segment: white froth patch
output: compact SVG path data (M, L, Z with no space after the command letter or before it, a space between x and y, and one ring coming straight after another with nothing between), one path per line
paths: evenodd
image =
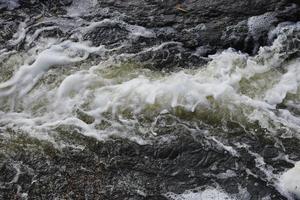
M180 194L176 194L171 192L166 194L165 197L166 197L170 200L236 200L236 198L232 197L228 194L221 190L214 188L207 188L209 189L201 190L195 190L185 191L184 193Z
M85 15L89 14L92 9L97 5L97 0L73 0L72 4L71 6L67 8L68 15L72 17L76 17Z
M0 8L4 7L5 8L10 9L8 10L12 10L20 6L18 0L0 0Z
M300 81L300 71L299 64L300 63L296 62L294 63L289 65L287 71L281 78L278 84L277 84L266 93L265 99L269 104L274 105L281 103L288 93L296 94L297 92Z
M102 51L105 49L101 46L97 47L90 47L84 44L74 43L70 41L66 41L58 45L54 45L38 54L34 62L30 65L26 64L20 67L15 73L12 78L5 82L0 84L0 97L9 96L16 93L18 97L21 97L28 93L36 84L42 76L49 68L53 66L64 65L81 61L86 59L90 53L95 52Z
M270 28L272 25L276 20L275 14L271 13L265 13L265 14L257 16L250 17L248 21L248 26L250 34L254 37L255 37L259 34L258 33L268 30L270 30Z
M18 115L18 119L11 119L7 117L10 113L3 113L0 119L0 123L6 119L5 124L11 123L19 125L29 132L39 132L41 127L45 130L50 130L54 127L63 124L73 125L80 128L83 135L95 137L101 139L109 135L127 136L132 139L142 132L134 129L138 122L130 118L126 114L137 116L144 115L159 115L162 111L171 113L178 108L189 112L193 112L197 114L208 113L217 117L224 117L223 121L234 120L243 125L249 122L258 122L260 126L275 134L284 126L293 130L300 130L300 121L288 110L281 111L276 108L276 104L283 102L289 93L295 94L300 83L299 79L300 75L297 66L297 61L283 64L284 59L280 58L285 36L278 38L271 47L261 48L258 57L253 57L230 49L218 54L211 56L212 61L204 68L193 70L185 70L172 73L154 72L149 70L146 74L142 70L128 69L122 65L117 67L110 64L106 65L102 62L88 69L84 68L70 74L57 74L62 79L54 85L45 84L41 85L35 84L44 76L48 76L47 72L51 67L67 67L72 63L85 60L90 53L102 54L109 51L104 46L96 47L90 47L87 43L66 41L59 44L49 46L34 57L33 64L25 64L18 68L11 79L6 82L0 84L0 101L5 105L12 102L6 101L8 98L17 99L23 110L28 115L25 120L23 116ZM147 36L151 37L151 33L146 29L136 26L131 26L116 20L104 20L100 22L93 22L81 31L89 31L102 26L121 25L129 31L132 37ZM95 119L93 123L87 124L73 113L78 107ZM233 155L238 156L236 150L222 143L215 141L220 148L224 149ZM146 49L142 52L155 51L169 44L181 45L180 43L170 42ZM97 123L101 123L105 119L111 123L105 130L97 128ZM40 125L31 124L27 119L38 117ZM272 73L277 65L281 65L283 72ZM276 80L271 83L265 76ZM104 116L107 114L112 114L109 119ZM118 70L123 72L116 76ZM56 68L52 70L56 74ZM106 77L105 73L111 74Z
M249 33L255 41L256 43L259 39L259 37L263 32L267 32L273 28L275 28L276 27L272 27L274 22L278 21L277 20L275 14L271 13L265 13L265 14L257 16L250 17L248 20L248 25ZM256 45L255 48L254 53L257 49L258 51L258 45Z
M87 33L97 28L104 27L111 27L118 26L122 28L127 31L128 31L129 35L127 36L133 39L135 39L141 37L151 38L155 37L155 33L151 30L141 26L136 25L132 25L118 19L103 19L105 20L95 22L91 22L87 27L81 28L81 29L83 33Z
M280 178L280 186L286 191L294 195L298 198L300 198L300 162L297 162L294 167L295 168L290 169L283 174Z
M10 40L9 41L10 44L15 45L20 44L18 43L22 42L22 40L24 40L26 36L26 32L28 31L26 28L27 24L25 23L29 20L27 18L25 21L20 23L18 29L18 31L14 34L12 39Z

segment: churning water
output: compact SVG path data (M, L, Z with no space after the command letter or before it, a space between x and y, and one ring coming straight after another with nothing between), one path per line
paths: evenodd
M213 168L206 176L221 180L232 177L240 178L238 172L245 171L250 176L259 177L282 195L290 199L300 194L299 169L296 167L286 173L300 158L299 152L293 152L299 147L300 131L300 60L299 56L300 32L300 23L281 24L270 33L270 38L276 38L271 46L261 48L255 57L230 49L212 55L207 65L194 69L177 69L173 71L157 71L143 66L143 62L137 62L134 58L143 52L158 50L168 44L181 45L174 42L165 43L145 49L136 54L122 53L122 48L127 45L126 41L118 46L110 47L104 45L94 46L84 35L98 27L117 24L128 31L127 38L156 37L152 31L143 27L128 24L122 21L106 19L98 22L78 21L74 19L58 19L46 18L35 24L21 23L10 44L17 45L23 42L27 51L17 51L6 49L0 49L0 131L3 145L11 140L16 140L20 135L49 142L56 148L61 149L66 147L80 149L85 148L84 138L93 138L103 142L117 138L122 138L142 145L167 144L180 136L171 133L182 128L196 140L200 135L217 150L225 152L237 160L246 155L254 160L255 166L248 170L247 165L242 167L236 162L235 170L229 169L223 173L216 174ZM188 190L181 194L170 192L163 194L170 199L248 199L251 192L247 190L245 185L240 185L238 191L230 194L217 180L213 185L206 185ZM266 146L271 143L276 155L266 161L265 151L257 150L255 144L242 140L244 134L253 137L262 137ZM62 132L75 131L84 137L74 141L62 136ZM59 30L64 33L72 31L67 40L63 36L53 37L43 33ZM73 16L77 11L70 7L69 14ZM264 199L272 199L272 194L267 194Z

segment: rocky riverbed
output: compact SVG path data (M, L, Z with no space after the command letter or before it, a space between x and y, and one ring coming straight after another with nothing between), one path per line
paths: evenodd
M299 53L300 49L300 3L296 0L272 0L268 1L254 0L105 0L0 0L0 199L132 199L175 200L243 199L247 200L296 199L298 189L292 188L280 177L300 159L300 89Z

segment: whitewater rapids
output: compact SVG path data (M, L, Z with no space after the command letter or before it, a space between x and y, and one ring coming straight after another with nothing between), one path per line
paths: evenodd
M153 33L145 28L111 20L102 21L91 23L74 31L74 41L43 37L37 39L42 31L38 30L32 34L27 33L26 22L20 25L20 31L11 43L16 44L25 39L27 45L36 44L26 52L13 52L6 49L0 50L1 66L6 73L0 73L0 130L5 133L6 129L16 133L22 133L39 140L49 142L59 149L67 147L84 148L83 144L75 144L60 138L61 126L71 130L76 129L81 135L94 138L100 141L106 141L116 137L131 140L141 145L154 144L158 141L171 141L173 136L164 135L160 129L159 119L165 116L171 116L169 124L165 122L164 126L172 127L175 123L180 122L192 133L202 130L204 135L219 148L229 153L232 157L239 158L242 151L246 151L255 158L255 164L264 176L264 180L287 198L294 199L293 194L300 198L298 189L293 189L292 177L299 176L299 170L289 171L283 175L289 168L277 168L270 163L266 163L261 155L253 151L249 145L238 141L230 142L229 136L218 135L216 128L222 128L226 132L232 123L238 124L246 132L254 135L262 134L275 140L278 148L282 148L281 138L300 139L300 58L290 55L298 55L299 48L288 46L291 38L299 43L300 23L283 24L271 33L276 38L272 45L260 48L258 55L252 56L230 49L212 55L207 65L194 69L179 69L170 72L156 71L143 67L142 63L134 61L136 54L122 53L116 54L125 44L110 49L104 45L93 46L80 35L100 26L117 23L126 28L132 38L145 37L154 37ZM249 193L241 186L238 194L228 194L218 187L207 187L196 192L188 191L182 194L166 193L165 196L171 199L216 199L239 199L242 195L246 199ZM298 156L282 155L275 158L291 164L296 163ZM163 48L166 43L149 48L143 49L143 53ZM219 177L234 177L239 175L229 171ZM294 183L299 186L299 179ZM4 137L12 137L6 133ZM248 170L249 175L255 173ZM268 196L264 199L272 199Z

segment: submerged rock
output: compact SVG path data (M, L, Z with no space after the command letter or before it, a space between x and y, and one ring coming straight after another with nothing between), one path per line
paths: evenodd
M273 0L271 1L248 1L242 0L234 1L222 0L224 1L214 0L207 1L191 0L187 0L181 1L181 7L187 11L183 12L176 7L176 1L145 1L98 1L101 7L106 7L112 10L125 14L125 20L130 23L137 24L148 28L167 27L172 27L174 31L172 35L172 41L182 42L184 47L191 49L202 46L209 45L217 50L224 48L231 47L251 53L256 53L257 49L255 45L261 46L266 44L268 31L274 28L279 23L283 21L295 21L299 20L299 6L290 1Z
M219 185L224 191L234 195L240 199L247 198L255 200L262 199L271 194L274 199L286 199L274 187L265 181L265 174L256 175L262 173L251 155L245 151L240 151L241 157L233 156L227 151L218 147L216 142L205 139L201 133L196 139L187 133L174 131L173 135L178 135L178 139L168 142L156 141L156 144L141 145L125 139L117 139L100 142L91 138L83 138L77 141L85 145L82 149L70 148L56 149L43 142L33 144L31 139L25 139L13 148L9 143L10 159L0 157L0 175L0 197L4 199L11 199L25 195L31 198L53 199L57 198L94 199L108 200L113 199L170 199L165 195L170 192L177 194L198 187L209 185ZM263 141L255 140L258 149L263 148ZM243 136L245 143L251 142L249 136ZM242 187L251 194L243 192ZM236 141L242 141L239 136Z
M290 0L252 1L240 0L236 1L226 0L212 0L208 1L190 0L175 1L165 0L143 0L121 1L110 0L86 1L82 6L88 10L82 14L74 15L76 5L81 5L76 1L69 0L59 1L45 1L41 0L31 1L14 1L16 6L9 6L13 3L1 0L4 12L0 14L4 20L0 21L0 25L5 31L0 31L0 41L3 47L12 46L8 42L18 28L19 23L24 22L27 14L32 19L27 23L32 23L44 16L57 16L58 18L73 17L81 18L88 21L93 22L104 20L112 20L112 23L96 27L84 33L83 39L92 41L93 45L107 45L111 48L122 45L122 53L141 53L138 57L145 61L151 60L151 66L158 69L179 67L193 67L201 65L207 61L207 56L223 49L231 47L250 54L256 54L260 46L269 45L275 39L268 34L279 24L283 22L294 22L300 19L300 11L299 2ZM129 29L136 25L152 33L151 37L142 34L131 37L135 33ZM157 49L156 46L170 42L180 43L180 47L175 49L172 45L163 49ZM155 47L157 52L149 53L142 50ZM176 54L175 58L169 56L174 50ZM68 8L72 6L72 14L68 13ZM20 43L17 48L24 48ZM206 49L206 51L199 51L199 49ZM94 4L86 7L85 4ZM14 15L10 9L14 9ZM6 19L10 16L11 20ZM69 33L73 32L70 28Z

